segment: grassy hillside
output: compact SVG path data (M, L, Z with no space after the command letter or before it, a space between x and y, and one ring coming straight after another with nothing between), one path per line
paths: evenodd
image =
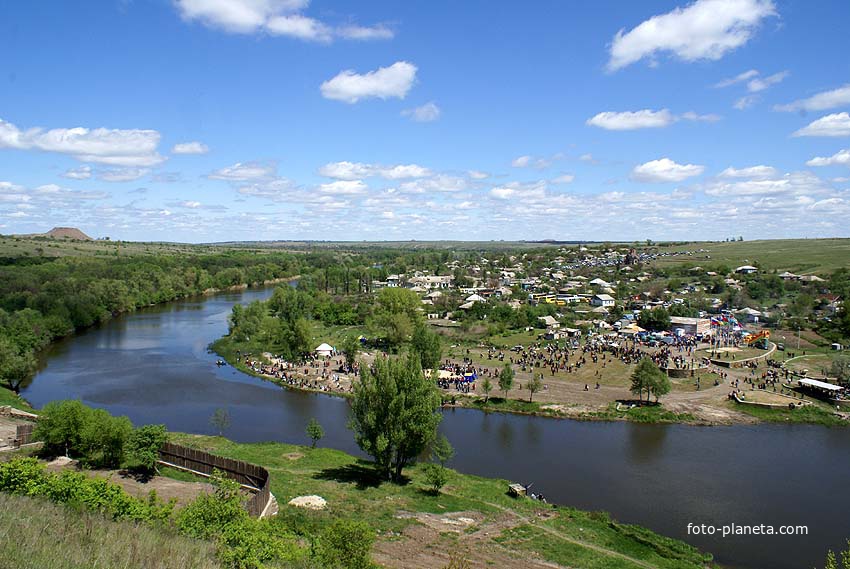
M0 566L18 569L179 569L187 568L206 569L221 569L221 565L215 556L215 543L180 537L171 532L126 522L111 522L99 514L71 509L39 499L0 493Z
M634 569L638 568L703 569L712 557L680 541L661 536L644 528L618 523L605 514L549 505L534 500L510 498L506 493L508 482L451 472L448 482L440 494L433 494L426 483L424 466L420 465L404 470L410 482L400 485L381 481L375 476L370 463L336 450L275 443L239 444L222 438L172 433L173 442L207 450L216 454L263 465L271 472L271 489L281 507L275 523L285 523L294 531L306 536L336 519L366 520L379 534L374 557L384 565L395 566L414 557L428 559L427 566L440 567L448 565L450 553L459 551L473 563L505 567L526 567L529 558L571 567ZM325 511L300 510L286 504L293 497L315 494L327 499L328 507Z
M660 248L661 251L682 251L704 249L709 252L691 257L681 257L661 259L657 261L658 265L691 263L695 265L709 263L716 264L721 263L729 265L733 269L738 266L757 262L766 270L790 271L799 274L818 274L822 276L842 267L850 266L850 239L791 239L709 243L705 242L690 243L686 245L666 246ZM706 259L704 255L709 255L711 259Z

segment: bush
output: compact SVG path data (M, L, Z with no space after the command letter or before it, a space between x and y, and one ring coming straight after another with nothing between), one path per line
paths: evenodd
M90 408L75 399L48 403L42 410L39 422L35 430L34 437L44 441L44 452L51 455L61 454L78 458L88 465L111 468L118 467L123 459L125 442L132 432L132 425L127 417L114 417L104 410Z
M127 464L130 469L141 473L150 475L154 473L159 456L159 450L167 440L167 431L165 425L146 425L132 432L127 441L126 448L126 454Z
M216 487L215 494L204 494L198 497L181 511L177 519L177 525L181 532L192 537L203 539L207 539L219 536L229 525L244 522L248 517L247 511L242 507L238 483L225 477L219 472L214 470L211 481Z
M441 488L445 485L448 480L448 470L441 465L434 463L430 463L425 466L425 477L426 481L431 488L434 494L439 494Z
M323 565L328 568L359 569L372 569L374 565L370 559L370 552L375 536L371 528L365 522L345 520L337 520L328 526L321 534L317 546L316 556Z

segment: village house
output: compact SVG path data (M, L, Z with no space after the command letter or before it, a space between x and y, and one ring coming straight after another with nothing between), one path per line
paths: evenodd
M616 302L614 298L607 294L597 294L592 296L590 301L591 305L598 307L602 307L606 308L613 307Z

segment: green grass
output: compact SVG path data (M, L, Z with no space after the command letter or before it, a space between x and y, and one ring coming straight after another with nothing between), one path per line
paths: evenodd
M507 412L548 415L560 415L552 410L542 409L540 403L532 401L511 399L505 399L501 397L495 397L491 396L485 405L485 398L481 397L472 398L470 407L486 411L499 412ZM464 398L459 398L462 402Z
M768 240L712 243L698 242L681 245L660 247L661 250L678 251L705 249L709 252L689 257L663 258L655 262L660 266L686 264L700 265L711 264L727 264L733 269L738 266L758 262L764 270L789 271L800 274L817 274L826 275L837 269L850 265L850 239L789 239L787 240ZM709 255L711 259L706 259L704 255Z
M27 401L12 391L4 387L0 387L0 406L10 406L17 409L29 412L33 412L33 409Z
M850 427L850 421L843 419L820 404L816 403L792 410L779 408L768 408L751 405L745 405L731 403L736 411L740 411L766 422L798 423L815 424L833 427Z
M171 437L174 442L267 467L271 475L271 489L280 504L280 512L274 522L285 524L301 535L315 534L322 526L338 518L353 518L367 521L382 535L401 531L415 520L398 518L398 512L445 514L451 512L477 512L482 519L475 527L510 516L515 520L515 531L500 535L495 530L489 542L476 542L476 547L497 547L498 542L512 550L531 551L569 567L638 567L642 564L631 561L623 565L619 553L656 567L702 568L710 557L683 543L634 526L624 526L610 520L606 514L594 514L543 504L532 500L511 498L506 493L508 481L484 478L450 471L449 482L437 496L429 491L422 465L406 468L407 484L383 482L375 476L371 463L336 450L275 443L239 444L222 438L173 433ZM318 494L327 500L329 506L323 511L309 511L291 507L286 504L294 496ZM533 520L545 519L550 532L538 528Z
M640 423L693 423L698 421L693 415L686 413L677 413L664 409L662 405L642 406L631 408L621 405L619 410L616 409L617 403L611 403L605 411L584 413L585 418L597 420L627 420Z
M179 536L167 530L129 523L111 521L99 514L80 511L39 499L0 493L0 566L21 569L180 569L188 567L202 569L218 569L222 567L215 556L215 544Z

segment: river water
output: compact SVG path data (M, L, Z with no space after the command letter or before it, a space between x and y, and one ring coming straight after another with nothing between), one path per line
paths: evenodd
M703 427L561 420L454 409L445 411L441 428L458 451L451 466L467 473L529 483L551 501L583 509L608 511L619 521L640 524L710 551L725 566L752 569L796 569L822 566L827 548L840 549L850 535L850 430L794 425ZM348 405L344 399L283 389L226 367L218 368L206 346L225 332L231 305L268 297L271 289L251 289L241 292L180 301L123 316L54 344L43 360L38 373L22 394L38 408L52 400L71 398L127 416L136 424L163 423L171 430L214 435L209 419L217 408L227 408L233 421L224 435L239 442L278 441L306 444L305 425L312 416L318 419L327 433L320 444L360 455L346 426ZM687 535L688 523L716 525L807 525L807 536L719 536Z

